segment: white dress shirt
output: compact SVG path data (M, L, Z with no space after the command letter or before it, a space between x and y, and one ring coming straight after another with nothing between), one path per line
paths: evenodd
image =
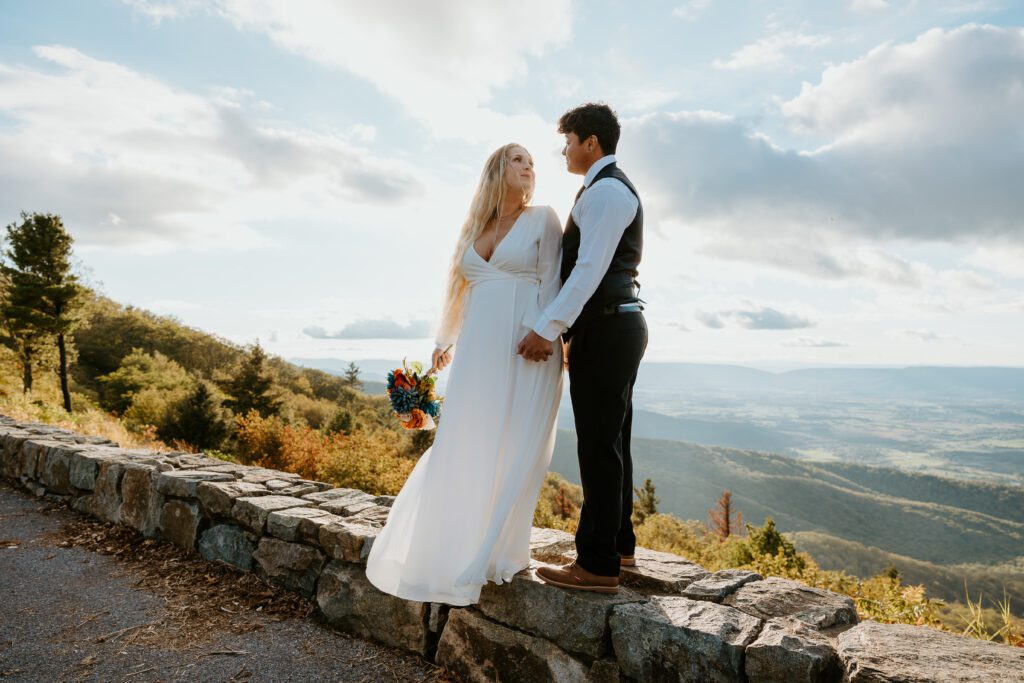
M532 330L549 341L554 341L573 324L607 272L624 231L633 221L639 205L637 198L622 182L614 178L604 178L593 184L594 177L608 165L616 161L615 155L606 155L592 165L585 176L583 183L585 190L572 210L572 216L581 233L578 256L575 265L556 298L545 308Z

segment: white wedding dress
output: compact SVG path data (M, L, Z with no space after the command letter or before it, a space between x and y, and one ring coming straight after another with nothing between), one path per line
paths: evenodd
M447 385L442 416L432 447L424 452L393 503L386 525L372 544L365 575L380 590L409 600L464 605L478 602L481 587L489 580L501 585L529 564L530 529L539 491L552 456L562 380L561 346L546 362L530 362L515 353L519 341L529 333L543 309L558 294L562 231L556 214L550 207L528 207L499 243L488 263L470 246L461 264L469 285L462 323Z

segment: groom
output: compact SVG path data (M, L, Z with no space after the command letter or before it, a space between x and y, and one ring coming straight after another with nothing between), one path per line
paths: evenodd
M568 344L567 357L584 500L575 539L577 560L561 568L538 567L537 575L547 583L568 588L616 594L620 566L634 566L635 538L631 520L633 487L630 448L633 385L648 340L636 279L642 251L643 211L635 188L616 163L615 152L620 133L618 118L607 105L588 103L564 113L559 121L559 132L565 135L564 154L569 172L583 176L583 183L567 222L562 241L561 291L541 315L533 330L519 343L518 352L529 360L544 360L554 352L554 343L561 334Z

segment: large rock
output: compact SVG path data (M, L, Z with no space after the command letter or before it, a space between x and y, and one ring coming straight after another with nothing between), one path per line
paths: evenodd
M329 518L333 521L336 517L323 510L310 507L292 508L271 512L267 518L267 533L286 541L295 541L302 540L300 532L300 522L305 519L316 518Z
M821 683L838 679L839 673L836 654L828 638L817 630L792 617L770 618L764 625L757 639L746 648L745 670L750 683Z
M263 534L267 518L271 512L296 507L307 507L311 505L311 501L285 496L266 495L268 496L243 497L235 500L231 514L232 518L256 533Z
M575 539L573 535L567 532L553 529L532 527L530 539L530 551L532 559L551 564L560 564L568 562L575 558Z
M211 517L226 517L230 516L235 500L242 497L254 497L270 495L269 491L260 484L241 481L231 482L202 482L198 484L196 491L197 497L207 515Z
M233 482L236 478L231 474L205 471L178 470L162 473L158 479L157 490L162 494L182 498L196 498L198 484L205 482Z
M534 683L556 682L561 683L585 683L592 680L590 669L582 662L572 657L547 640L520 632L489 620L471 609L451 609L438 645L436 662L469 683L492 683L496 681L520 681Z
M41 461L42 461L48 448L52 446L57 446L62 445L60 441L38 438L34 438L29 440L24 441L22 445L20 460L21 463L18 475L29 480L40 480Z
M179 546L188 549L195 548L197 534L202 518L198 504L190 501L172 499L164 504L161 520L161 528L164 536L169 540Z
M1024 648L1015 648L912 625L882 624L866 620L838 636L837 651L845 670L845 683L923 683L937 681L952 683L973 683L977 681L996 683L1019 683L1024 680Z
M221 561L245 571L251 571L253 566L253 553L256 547L244 529L240 526L228 524L219 524L211 527L202 533L199 542L199 549L201 556L210 561Z
M21 430L17 430L4 435L2 439L2 450L0 450L0 460L2 460L2 472L5 477L11 479L17 479L21 474L21 453L24 442L31 438L31 434Z
M93 493L73 499L71 504L74 509L81 511L108 522L115 523L120 522L120 510L122 502L121 491L121 481L127 465L120 460L108 459L101 462L96 477Z
M131 463L125 466L121 484L122 500L119 516L121 523L135 529L150 538L155 537L160 527L163 510L164 497L156 491L156 483L160 473L150 466Z
M214 472L231 474L240 480L251 468L248 466L235 463L225 462L220 462L220 464L202 467L200 471L209 472Z
M260 540L259 546L252 556L258 565L258 573L274 583L307 597L313 597L317 581L325 562L325 556L317 549L303 544L286 542L276 538L265 537Z
M761 575L750 571L737 569L727 569L715 572L692 583L683 590L682 594L692 599L720 602L745 584L763 579Z
M349 518L375 527L384 528L390 512L388 507L372 504L371 505L358 511Z
M636 567L623 567L620 576L620 585L630 586L642 591L661 593L680 593L692 583L708 576L709 572L702 567L678 555L637 547L635 553Z
M315 545L320 545L320 532L321 528L340 521L344 518L323 511L323 516L305 517L300 518L298 527L299 539L303 542ZM310 509L308 508L298 508L301 509Z
M361 567L333 559L321 573L317 591L317 602L321 611L330 623L343 630L425 655L430 644L430 633L427 625L428 603L408 601L380 591L367 579Z
M173 458L176 469L196 469L212 467L217 467L224 464L224 461L213 458L200 453L174 453L169 455Z
M245 472L242 477L242 481L256 483L264 484L268 481L282 479L299 479L299 475L264 468L252 467Z
M640 681L692 681L696 683L729 683L742 680L744 675L743 656L745 647L755 640L761 625L760 620L730 607L710 602L693 600L680 596L655 596L646 604L630 604L615 606L609 621L613 647L623 673Z
M363 511L377 507L372 501L372 497L367 494L363 494L367 498L356 498L335 500L319 503L318 507L333 514L344 517L353 516Z
M346 519L342 519L338 521L319 528L319 544L332 558L344 560L353 563L365 563L374 539L381 529Z
M851 598L828 591L811 587L795 581L774 577L749 583L724 599L723 603L762 619L777 617L792 616L820 629L837 625L856 624L858 619L854 603Z
M500 585L488 582L481 590L478 610L491 619L552 641L564 649L598 659L607 652L609 640L608 617L613 606L632 602L645 601L644 597L627 590L622 590L616 595L562 589L545 583L534 574L536 564L514 575L511 582Z
M296 497L301 497L310 493L317 492L321 490L317 485L310 483L296 483L277 492L280 495L286 495Z
M90 450L88 451L79 451L71 455L69 465L69 478L71 485L80 490L93 491L100 463L110 457L110 456Z
M358 489L344 488L332 488L318 492L304 495L304 498L318 504L322 503L349 500L349 501L362 500L374 500L373 496Z
M42 457L41 470L40 474L42 482L46 485L48 492L62 494L69 494L73 492L70 476L70 458L74 449L65 444L48 447Z

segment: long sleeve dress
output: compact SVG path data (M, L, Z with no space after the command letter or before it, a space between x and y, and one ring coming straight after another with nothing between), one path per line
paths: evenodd
M562 382L562 360L560 348L545 362L528 361L515 352L519 341L529 333L546 306L558 293L562 231L555 211L549 207L528 207L496 247L490 261L484 260L471 245L460 264L469 283L460 328L441 341L457 341L446 392L443 412L432 447L424 452L393 503L385 526L374 542L367 560L366 576L380 590L410 600L465 605L478 602L481 587L489 580L500 585L529 564L529 540L533 513L554 446L555 427Z

